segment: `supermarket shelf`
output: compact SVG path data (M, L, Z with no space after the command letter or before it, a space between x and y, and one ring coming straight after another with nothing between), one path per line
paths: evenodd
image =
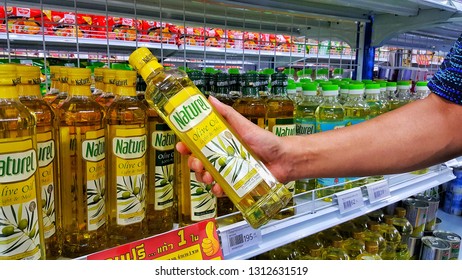
M47 36L28 34L0 33L0 47L7 48L7 40L9 40L10 49L24 49L29 48L38 50L43 49L43 44L44 42L47 50L66 51L76 51L77 45L80 52L87 52L94 53L96 52L107 53L109 48L109 54L128 55L137 47L145 46L151 49L156 56L163 52L163 57L167 57L178 51L178 46L171 44L166 44L146 42L127 41L110 39L84 38L53 36Z
M438 165L425 174L421 175L416 175L409 173L400 174L388 176L385 179L389 185L390 196L371 203L367 195L363 195L364 204L361 208L341 214L339 205L335 203L325 203L317 201L311 201L305 197L300 196L296 197L295 216L281 220L273 220L261 228L255 231L261 235L261 242L248 247L243 247L236 250L231 250L227 255L225 252L225 259L247 259L294 241L339 224L394 203L438 185L442 184L455 178L451 168L442 165ZM244 221L229 225L221 226L217 229L222 240L227 237L229 232L235 231L238 228L246 226L246 222Z

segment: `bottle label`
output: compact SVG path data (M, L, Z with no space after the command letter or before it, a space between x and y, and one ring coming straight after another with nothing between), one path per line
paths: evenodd
M116 175L117 187L116 191L117 201L117 225L128 225L141 222L145 218L146 178L146 160L145 156L147 148L146 128L141 128L123 129L116 129L116 134L112 141L112 153L116 158L115 162L117 167Z
M197 181L194 172L190 172L190 177L191 211L191 221L197 222L208 219L216 217L217 213L217 200L216 196L211 193L211 189L212 185L207 185Z
M169 120L174 128L181 132L185 133L184 137L198 147L202 153L228 184L238 197L242 197L263 181L266 180L269 186L274 185L271 181L273 177L263 165L255 160L252 156L226 126L216 113L212 111L212 107L197 89L198 88L189 87L184 89L170 99L164 108L169 114ZM233 196L229 192L228 196Z
M296 134L299 135L307 135L312 134L316 132L315 130L316 124L315 120L311 119L297 119L296 122Z
M87 213L87 230L92 231L96 230L106 223L106 208L104 196L106 192L106 185L105 170L106 166L105 153L105 132L103 128L99 130L86 132L85 139L82 143L82 156L86 164L86 171ZM71 143L73 142L71 138Z
M338 129L345 127L345 123L342 121L339 121L335 122L318 122L317 125L317 132L322 132L331 130Z
M291 119L276 119L275 124L272 128L273 135L274 134L278 136L287 136L296 135L296 127L294 123L294 119L290 118Z
M40 247L45 245L40 243L40 237L36 191L36 177L35 175L38 170L36 150L35 152L32 139L28 137L19 141L15 138L0 144L0 260L7 260L20 259L35 260L40 259L41 255Z
M48 238L54 235L56 231L56 215L55 206L56 184L55 180L56 176L54 168L56 163L55 160L56 157L55 152L55 144L53 137L52 131L48 131L48 132L37 134L38 160L40 179L39 184L41 189L42 199L44 237Z
M365 121L364 119L353 119L345 118L345 126L349 126L353 125L358 124Z
M151 181L155 182L154 210L163 210L173 206L173 190L174 168L174 147L176 139L174 133L167 124L161 123L155 124L155 130L152 134L152 143L153 153L151 156L155 158L155 177ZM154 174L150 174L151 177Z

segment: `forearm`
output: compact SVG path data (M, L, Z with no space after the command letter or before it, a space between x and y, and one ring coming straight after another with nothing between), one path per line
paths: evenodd
M444 161L457 156L462 150L462 130L458 125L458 120L462 120L462 106L451 103L435 95L430 95L428 98L408 104L403 108L393 111L363 123L337 130L306 136L289 137L285 140L283 153L287 166L288 179L308 177L314 178L325 177L360 176L386 174L404 172L418 169Z

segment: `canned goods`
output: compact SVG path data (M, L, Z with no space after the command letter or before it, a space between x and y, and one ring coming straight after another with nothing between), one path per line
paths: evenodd
M415 237L422 237L423 235L426 222L428 213L429 206L428 202L415 199L416 198L408 198L403 201L403 205L406 210L406 217L409 221L413 227L413 231L411 235Z
M420 256L420 260L448 260L451 248L450 243L440 238L433 236L425 236L421 238L422 244Z
M429 204L426 221L425 226L425 230L427 231L431 231L435 230L437 211L439 207L439 203L440 201L438 197L432 196L423 195L419 195L415 197L418 200L420 200L428 203Z
M457 234L456 233L439 230L435 230L433 233L434 236L446 241L449 242L451 248L450 250L449 259L458 259L459 257L459 253L461 241L461 237Z
M410 256L410 260L417 260L420 258L421 244L421 239L422 238L418 237L409 236L409 237L407 240L408 249Z

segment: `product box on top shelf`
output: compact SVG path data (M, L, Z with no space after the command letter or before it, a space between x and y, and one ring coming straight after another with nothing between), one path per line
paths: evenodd
M92 16L84 14L76 14L72 12L50 11L50 21L45 22L46 35L52 35L66 37L76 37L76 30L78 37L90 37L90 34L92 22Z
M180 37L178 41L179 45L184 44L192 46L203 46L204 44L204 29L200 27L194 27L178 26L179 34Z
M259 38L260 40L260 34L256 32L244 32L243 37L244 35L244 48L247 49L256 50L260 49Z
M161 42L171 44L177 44L179 37L179 30L177 26L173 24L169 23L155 21L149 20L141 20L141 29L140 40L143 41L160 43Z
M8 23L8 31L12 33L21 34L39 34L42 29L42 15L45 22L51 20L48 18L49 14L47 13L43 13L38 9L25 8L19 7L14 7L8 6L5 13L5 7L1 5L0 10L0 32L6 32L6 27Z
M223 29L217 28L206 28L206 40L205 42L206 46L224 48L226 45L225 33Z
M110 17L96 15L92 17L94 22L92 29L92 38L114 39L128 41L135 41L137 38L138 29L140 31L142 24L141 20L136 20L132 18L127 18L108 16Z

